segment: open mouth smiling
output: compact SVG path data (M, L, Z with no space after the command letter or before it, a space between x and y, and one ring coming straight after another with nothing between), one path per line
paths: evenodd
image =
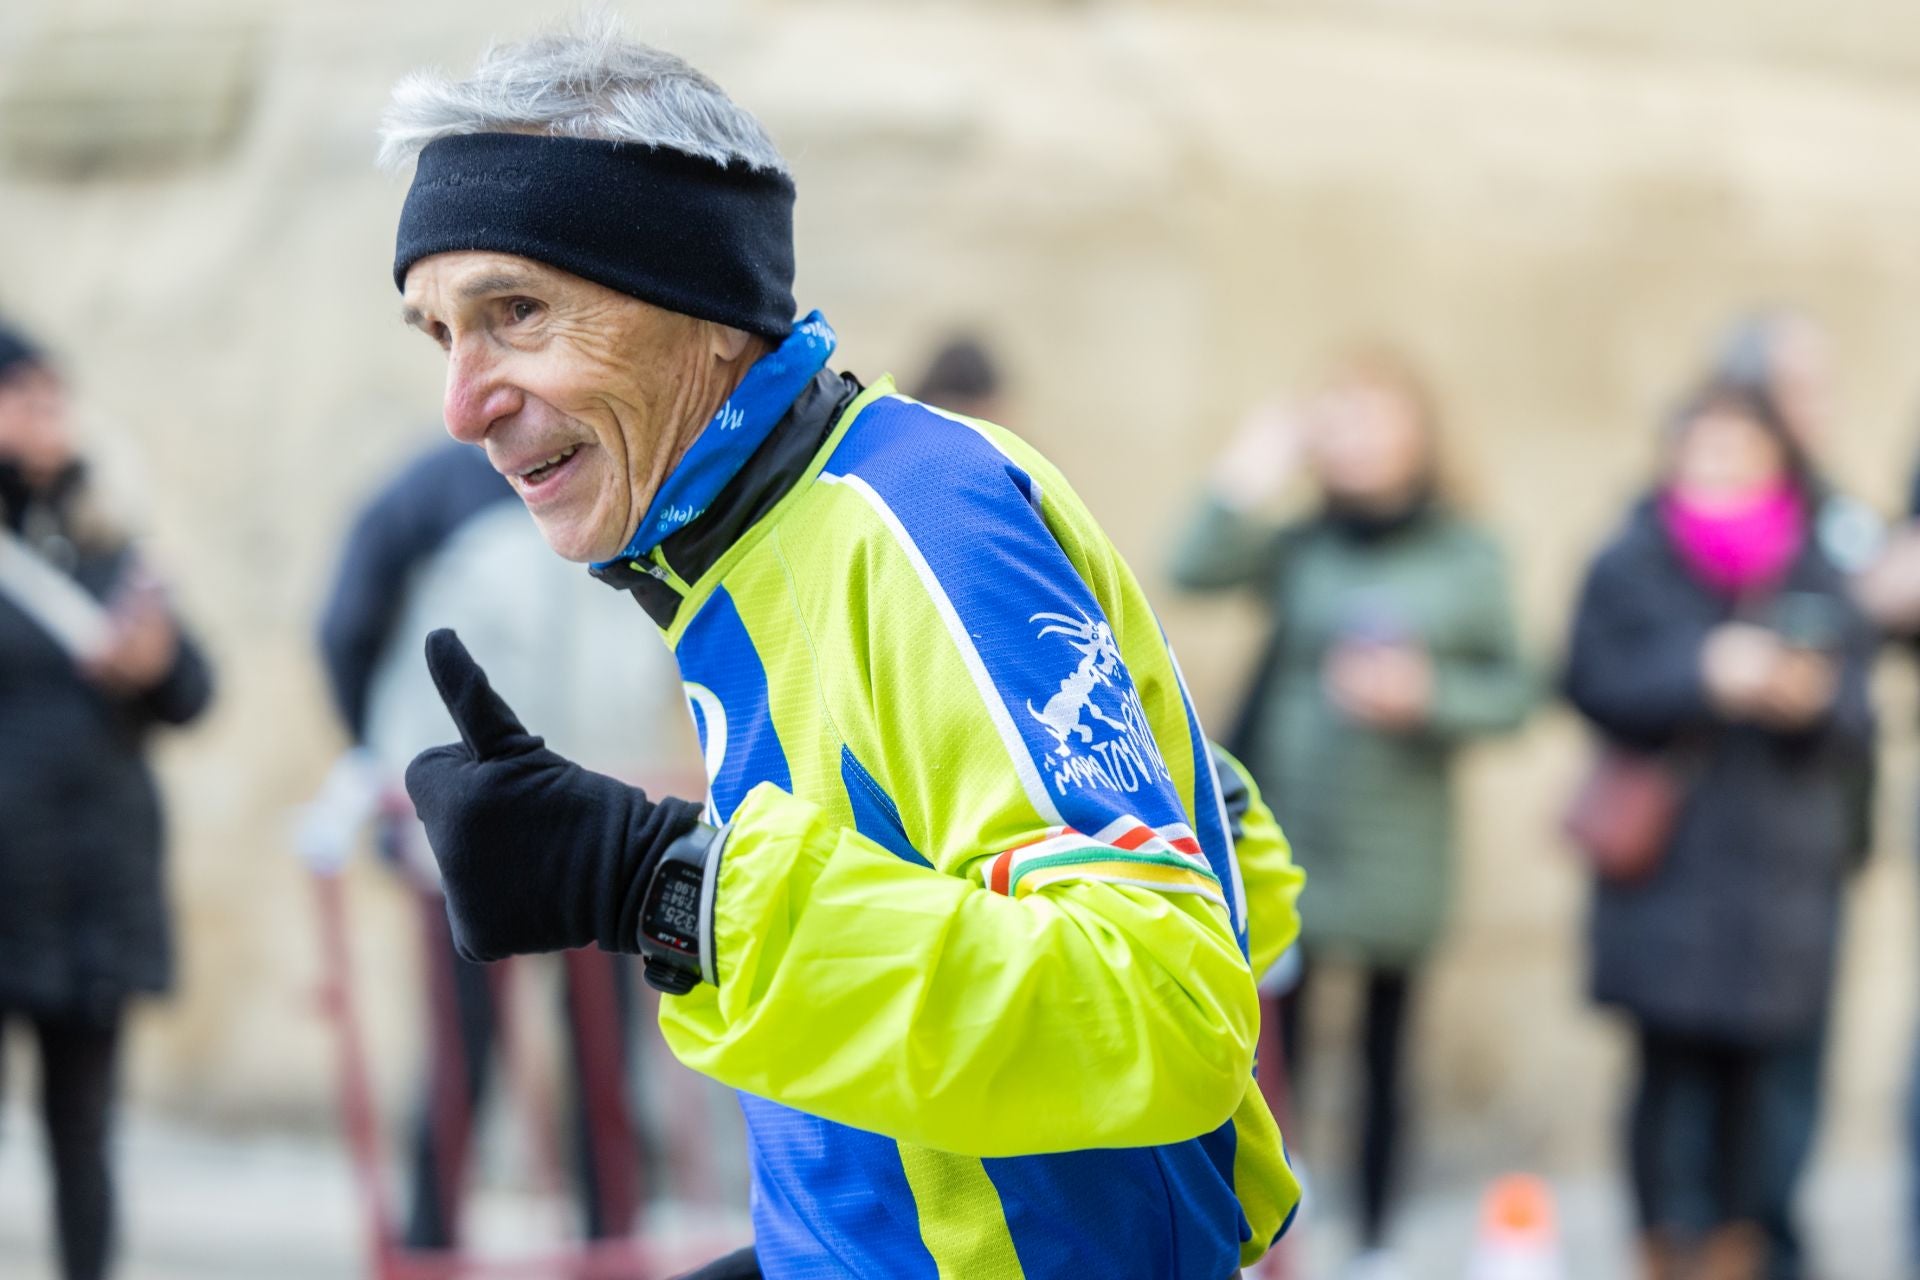
M554 474L579 451L580 445L575 444L518 472L516 477L527 485L537 485Z

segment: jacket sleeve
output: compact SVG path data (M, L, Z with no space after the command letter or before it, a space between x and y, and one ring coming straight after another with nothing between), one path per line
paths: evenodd
M1290 845L1271 809L1266 804L1248 770L1225 749L1214 743L1212 751L1219 771L1247 904L1250 966L1255 976L1264 975L1299 937L1300 919L1297 903L1306 882L1306 872L1292 861Z
M1435 658L1435 688L1429 715L1430 729L1446 738L1458 738L1500 732L1520 726L1538 696L1535 678L1521 654L1504 561L1496 547L1476 541L1461 564L1460 596L1471 604L1469 642Z
M661 1026L682 1062L733 1087L825 1118L935 1149L985 1157L1181 1141L1215 1129L1232 1115L1247 1087L1258 1016L1252 978L1219 906L1203 897L1103 882L1061 881L1017 899L901 858L768 783L750 792L726 830L714 907L718 984L661 1002Z
M407 588L407 571L421 541L411 533L410 524L389 502L377 501L358 517L349 535L319 623L318 642L328 685L336 710L351 739L358 743L364 740L368 693L375 667Z
M1808 729L1788 736L1811 748L1822 748L1850 756L1871 768L1877 733L1877 720L1872 705L1870 684L1873 662L1878 650L1878 637L1864 618L1854 618L1847 628L1843 644L1833 658L1837 666L1837 683L1833 699L1825 711Z
M1602 553L1588 573L1576 611L1564 684L1567 696L1578 711L1606 735L1643 748L1660 748L1684 731L1705 726L1713 721L1700 664L1707 631L1699 625L1662 612L1654 595L1635 573L1629 556L1618 545Z
M170 611L170 619L175 629L176 645L172 664L160 678L147 688L115 696L114 700L119 713L137 733L157 724L182 726L198 718L212 701L213 685L211 669L204 653L177 613ZM108 599L136 568L136 557L130 545L125 544L91 566L83 584Z
M1876 742L1877 724L1871 700L1870 682L1874 648L1870 641L1859 645L1844 656L1834 705L1827 719L1827 731L1834 741L1844 749L1865 757L1871 757Z
M1192 591L1221 591L1262 586L1272 579L1283 551L1285 533L1275 526L1249 518L1210 494L1203 497L1189 524L1175 540L1170 572L1176 585Z
M183 630L180 634L176 656L172 667L159 683L138 696L139 713L150 721L177 726L184 725L199 717L211 702L213 693L211 668L199 646Z

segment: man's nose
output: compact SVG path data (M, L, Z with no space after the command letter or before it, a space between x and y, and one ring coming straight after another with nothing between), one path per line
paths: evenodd
M455 439L468 444L481 444L494 423L517 412L522 406L524 397L502 376L499 362L480 344L456 344L449 357L443 414L448 433Z

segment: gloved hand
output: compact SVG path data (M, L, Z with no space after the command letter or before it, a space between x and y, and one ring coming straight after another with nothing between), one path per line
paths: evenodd
M383 784L379 764L364 748L352 748L337 758L314 798L293 814L293 839L296 850L314 872L324 875L337 874L348 860L364 829L378 809Z
M441 629L426 637L427 666L463 741L422 751L407 768L406 785L441 870L455 945L463 957L476 961L597 944L607 951L632 953L640 950L639 925L655 870L668 847L700 827L700 806L671 797L652 802L642 790L581 767L549 750L522 726L453 631Z

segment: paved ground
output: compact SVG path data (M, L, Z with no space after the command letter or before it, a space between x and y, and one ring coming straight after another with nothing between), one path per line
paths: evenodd
M127 1263L119 1280L351 1280L364 1274L359 1258L360 1229L344 1160L330 1143L310 1138L210 1136L137 1119L129 1123L123 1144L127 1213ZM1897 1223L1904 1182L1893 1169L1825 1166L1818 1170L1808 1195L1809 1219L1831 1280L1900 1280ZM15 1108L0 1116L0 1280L49 1280L38 1140L27 1114ZM1471 1246L1478 1187L1418 1187L1404 1219L1401 1238L1414 1280L1462 1280ZM1558 1186L1570 1280L1619 1280L1632 1274L1624 1245L1624 1210L1612 1185L1597 1179ZM560 1211L526 1194L497 1189L487 1193L478 1216L489 1239L503 1245L554 1238ZM1308 1263L1295 1280L1332 1280L1349 1242L1342 1207L1331 1193L1315 1197L1300 1239ZM679 1210L656 1213L656 1220L684 1228L688 1215ZM739 1229L738 1219L706 1218L702 1228Z
M1816 1167L1804 1197L1805 1220L1820 1269L1808 1280L1912 1280L1916 1273L1904 1269L1902 1225L1905 1178L1893 1167L1851 1167L1830 1165ZM1555 1182L1567 1280L1627 1280L1635 1274L1630 1244L1631 1218L1620 1187L1611 1180L1599 1177ZM1396 1234L1410 1280L1470 1280L1468 1264L1474 1243L1480 1187L1430 1185L1416 1188ZM1352 1227L1342 1205L1319 1203L1305 1221L1301 1244L1307 1263L1295 1280L1337 1280L1351 1249Z
M116 1280L353 1280L364 1275L363 1230L345 1156L337 1146L314 1138L213 1136L137 1119L128 1123L122 1144L125 1221L124 1267ZM0 1117L0 1280L55 1280L50 1259L40 1145L29 1114L15 1107ZM472 1218L479 1241L502 1252L533 1251L561 1239L568 1226L568 1207L525 1192L496 1187L482 1191ZM654 1213L664 1239L746 1237L748 1229L741 1214L668 1207Z

